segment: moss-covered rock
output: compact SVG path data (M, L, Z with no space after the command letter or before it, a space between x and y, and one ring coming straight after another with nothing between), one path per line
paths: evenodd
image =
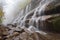
M55 31L58 32L60 31L60 16L56 17L54 17L47 22L50 24L50 29ZM49 23L49 21L50 21L50 22Z
M60 32L60 14L56 14L54 15L50 15L42 16L41 20L40 18L40 24L38 21L39 25L38 26L40 30L47 31L56 32Z

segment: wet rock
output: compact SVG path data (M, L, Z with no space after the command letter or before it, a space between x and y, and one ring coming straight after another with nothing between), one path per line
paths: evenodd
M8 29L3 26L0 26L0 35L7 35L8 33L7 34L8 30Z
M9 26L16 27L17 25L17 23L13 23L15 24L10 24L6 25Z
M40 28L43 27L42 31L43 30L55 32L60 32L60 18L59 14L57 15L56 13L56 15L44 16L41 18L43 19L40 24L43 23L43 26L40 26Z
M47 15L48 15L60 13L60 6L58 6L54 8L44 12L46 16Z
M29 34L25 32L24 31L21 35L20 33L20 38L23 40L27 40L29 38Z
M39 37L39 33L38 35L35 31L35 33L32 33L31 36L33 40L44 40Z
M17 30L13 31L16 32L21 33L26 31L23 29L19 31Z
M9 34L8 31L8 30L5 26L1 25L0 26L0 40L5 40L6 37L4 36L7 36Z
M16 37L21 33L15 32L13 34L9 35L6 36L6 40L12 40L16 38L14 37Z
M53 30L57 32L60 32L60 16L56 17L52 18L54 19L49 19L47 22L47 24L51 24L47 26L49 27L51 31ZM51 26L50 27L50 25L51 25Z
M47 7L45 9L44 14L47 15L55 14L60 13L60 0L55 0L53 1L47 5Z
M28 29L29 23L29 19L28 19L26 20L25 21L25 27L27 27Z
M48 33L45 34L45 32L40 32L42 31L36 32L34 31L33 33L33 30L31 34L29 30L28 31L26 27L26 30L24 27L24 30L19 30L22 32L14 31L13 33L9 34L3 34L4 31L2 33L1 30L6 30L6 29L7 28L2 26L0 29L1 34L0 35L0 40L57 40L58 39L59 40L60 38L59 39L60 35L59 37L60 34L58 34L52 33L54 34L50 33L52 34ZM4 32L8 33L10 31L5 32L7 31ZM11 30L12 30L12 29L11 28Z
M0 35L0 40L2 40L2 37Z
M19 34L18 32L14 32L13 35L14 36L20 35Z

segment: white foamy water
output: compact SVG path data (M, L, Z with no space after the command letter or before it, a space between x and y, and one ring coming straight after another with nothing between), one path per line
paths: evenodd
M20 21L18 22L22 22L20 24L20 26L24 27L22 26L28 25L28 29L31 30L31 31L35 29L35 32L37 30L38 31L39 30L38 21L39 20L43 17L40 17L42 14L40 13L44 12L44 11L47 6L48 4L49 6L49 2L50 3L54 0L41 0L40 3L37 4L39 4L36 8L29 12L25 14L24 18ZM30 20L28 24L25 23L26 20ZM32 12L33 16L32 14L31 19L29 16ZM35 17L37 16L35 15L39 15L39 17ZM32 5L31 4L31 6L32 6ZM37 12L38 12L38 13L37 14ZM43 14L43 15L44 15L45 14ZM42 20L43 20L43 19L42 18ZM33 27L34 27L34 28L33 29ZM31 29L32 27L32 30Z
M39 20L44 20L42 19L41 15L45 15L41 13L44 13L45 8L47 7L47 5L49 5L49 3L53 2L54 0L31 0L31 1L30 0L27 0L25 1L25 0L18 0L18 1L17 0L6 0L6 6L3 7L4 8L4 11L5 13L4 13L4 18L7 18L5 20L3 20L3 23L4 25L7 25L7 24L14 24L14 23L17 23L18 26L17 27L21 27L21 28L27 27L27 30L28 30L32 32L32 31L36 31L36 32L39 31ZM28 23L24 21L27 21L28 20L29 22ZM38 15L38 17L35 16ZM42 23L41 25L43 25ZM36 5L33 4L36 4ZM33 3L33 2L35 2ZM29 4L29 3L31 3ZM32 7L32 6L34 6ZM37 3L36 3L37 2ZM28 5L27 4L28 4ZM37 5L37 6L36 6ZM25 6L26 6L26 7ZM25 7L25 8L24 7ZM34 8L33 8L34 7ZM32 14L32 15L31 15Z
M3 20L2 24L3 23L5 25L13 23L14 19L19 15L19 12L22 17L23 13L22 10L32 1L30 0L17 0L19 1L15 0L5 0L5 4L7 4L3 6L4 15ZM22 12L22 13L21 14L21 12Z

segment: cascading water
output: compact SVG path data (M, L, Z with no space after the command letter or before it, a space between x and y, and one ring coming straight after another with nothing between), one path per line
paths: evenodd
M4 29L7 28L7 32L8 33L7 36L4 33L2 33L2 38L3 38L3 40L7 39L7 40L47 40L50 39L51 40L52 39L52 36L50 36L50 32L46 32L45 30L47 29L45 28L46 26L44 25L44 22L45 22L45 16L47 16L47 19L49 15L46 15L46 13L45 13L46 11L50 11L50 9L51 7L50 8L48 6L52 6L53 7L54 6L55 7L56 5L59 5L60 1L59 0L27 0L26 1L24 0L24 1L21 1L21 0L2 0L2 2L0 2L0 4L2 3L2 5L0 5L1 8L3 9L3 12L4 12L4 16L2 16L4 20L2 20L2 24L4 25L2 27L5 27L2 31L4 31L5 32L5 30ZM21 1L22 5L19 5L20 1ZM26 7L24 8L24 6ZM2 29L1 27L0 29ZM27 1L28 1L28 4ZM4 18L4 17L6 17ZM6 18L8 18L6 19ZM17 2L16 1L17 1ZM12 3L11 3L12 2ZM25 4L26 3L26 4ZM25 5L24 4L25 4ZM21 8L21 9L20 8ZM49 13L49 12L48 12ZM51 12L50 12L51 13ZM1 13L0 13L1 14ZM1 16L1 15L0 16ZM1 18L0 18L1 19ZM5 20L5 21L4 20ZM44 21L44 22L43 22ZM1 25L0 25L1 26ZM49 26L48 26L49 27ZM44 31L43 30L44 30ZM54 36L54 35L53 35ZM55 38L55 37L54 38Z
M8 5L3 7L6 13L7 13L6 17L9 18L11 15L10 15L7 17L8 13L10 12L11 13L13 12L13 13L18 13L19 15L16 16L14 20L12 19L12 16L11 19L8 19L8 20L12 20L11 24L17 23L17 29L19 27L23 28L23 27L27 27L28 29L31 29L33 27L35 31L39 30L40 29L44 28L42 26L43 26L43 23L40 24L39 22L41 22L41 20L44 20L44 19L42 19L42 15L44 15L45 8L47 7L47 5L49 5L49 3L50 3L56 0L32 0L30 4L26 6L26 8L22 10L20 10L18 8L15 8L15 10L14 10L14 6L10 4L10 5L9 4L8 2L10 1L7 2L8 4L7 4ZM17 11L17 12L14 12L14 11ZM8 6L8 8L6 8ZM9 8L10 8L10 11ZM39 27L42 27L42 28ZM11 9L11 8L13 8ZM7 11L9 11L7 12ZM13 3L13 2L12 2ZM9 5L9 6L8 6ZM10 6L10 7L9 7ZM17 10L16 9L17 9ZM7 21L8 22L8 21ZM4 23L5 24L5 23Z
M33 29L36 33L36 31L40 31L38 30L43 28L44 27L40 28L40 26L43 26L43 23L40 24L39 21L41 22L41 20L45 20L41 18L43 17L40 16L44 15L45 7L46 9L47 5L50 5L48 4L54 1L52 0L40 0L36 1L39 3L36 5L39 5L35 7L35 6L32 5L34 4L27 5L29 6L25 8L27 9L25 12L25 16L24 16L19 19L16 19L19 21L17 23L20 25L16 27L23 27L21 28L26 27L29 29L27 30L33 31ZM35 9L33 8L31 12L31 10L32 6L36 8ZM27 10L31 9L30 10L30 11ZM38 1L39 1L40 2L38 2ZM29 7L31 8L28 8ZM27 12L26 13L26 11L27 11Z

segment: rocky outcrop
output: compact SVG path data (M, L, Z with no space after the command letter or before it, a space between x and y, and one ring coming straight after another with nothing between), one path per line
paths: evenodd
M1 25L0 25L0 40L60 40L60 34L56 34L57 33L43 32L43 31L39 31L39 32L33 32L33 33L30 33L30 31L26 29L22 29L23 30L17 31L15 30L13 31L13 29L11 29L9 30L9 28ZM12 33L9 33L10 30L12 30L12 31L11 31ZM13 32L12 31L13 31Z
M46 9L45 7L46 10L44 11L45 15L48 15L60 13L60 0L56 0L54 1L53 1L47 5Z
M55 32L60 32L60 14L54 14L56 15L52 15L42 16L42 20L43 19L45 20L41 21L43 24L42 28L43 26L42 30ZM40 25L40 27L41 27L41 26Z
M44 15L40 15L40 14L43 14L38 12L39 10L37 10L37 13L36 10L37 8L35 8L36 7L36 5L38 5L40 1L40 0L33 0L32 3L31 3L32 5L31 6L32 8L31 9L34 9L29 12L29 13L26 14L26 15L24 14L24 17L22 18L22 21L20 22L22 24L22 26L18 24L9 24L7 26L0 25L0 40L60 40L60 33L57 32L60 32L60 4L59 4L60 1L58 0L55 2L50 3L48 6L46 7L45 11L43 12ZM33 4L33 2L35 3ZM25 13L25 10L24 13ZM35 1L35 2L34 1ZM37 1L37 2L36 2ZM38 4L37 4L38 3ZM35 9L34 8L35 8ZM36 13L35 12L36 12ZM21 22L22 22L22 23Z

